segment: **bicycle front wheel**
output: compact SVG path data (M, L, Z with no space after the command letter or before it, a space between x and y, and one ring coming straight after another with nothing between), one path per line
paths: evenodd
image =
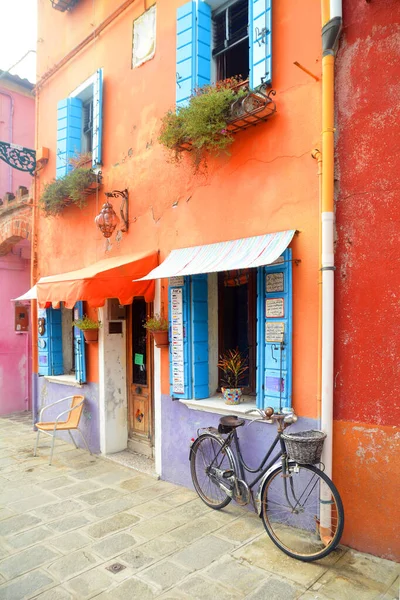
M219 473L228 470L233 470L233 465L230 458L223 448L223 442L214 436L207 434L203 434L195 440L191 449L191 454L190 463L192 480L196 491L205 504L214 509L220 509L226 506L231 501L231 497L220 487L218 481L220 477Z
M287 473L283 474L282 467L272 473L265 482L262 494L261 514L265 528L272 541L284 552L291 557L307 562L323 558L335 549L339 542L343 531L344 521L344 511L340 496L332 481L319 469L311 465L300 465L290 462Z

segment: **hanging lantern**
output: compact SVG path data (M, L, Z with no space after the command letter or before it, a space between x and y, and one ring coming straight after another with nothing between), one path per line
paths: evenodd
M109 238L113 233L120 220L115 212L111 203L106 202L103 206L99 214L95 218L95 222L105 238Z

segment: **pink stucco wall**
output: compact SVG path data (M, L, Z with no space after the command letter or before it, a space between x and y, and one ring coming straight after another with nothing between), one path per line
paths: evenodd
M30 409L31 363L31 338L30 333L14 333L14 303L10 299L22 294L30 287L30 273L29 248L22 243L14 247L12 253L0 258L0 306L1 310L0 327L0 415L12 412Z
M11 300L27 291L30 287L30 240L19 241L13 237L8 254L0 256L0 415L16 411L26 410L30 408L31 390L31 333L14 333L14 315L15 305ZM34 98L26 82L6 76L0 80L0 141L9 142L34 149L34 133L35 103ZM32 181L31 175L12 168L0 159L0 198L4 198L6 192L16 193L19 186L31 187ZM0 222L4 224L4 220L18 220L21 216L18 207L10 213L5 202L0 218ZM1 243L7 243L7 239L1 239Z
M16 85L12 82L9 82L7 78L0 79L0 141L11 142L29 148L34 148L34 133L35 103L34 98L29 91ZM0 198L2 198L7 191L14 193L21 184L29 189L32 182L32 177L27 173L22 172L12 168L4 162L0 160Z

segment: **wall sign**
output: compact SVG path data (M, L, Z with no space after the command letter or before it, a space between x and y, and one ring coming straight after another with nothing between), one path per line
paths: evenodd
M183 286L184 284L184 276L174 276L169 278L169 284L171 287L174 286Z
M284 322L266 322L266 342L282 342L284 339L284 330L285 326Z
M172 342L171 346L172 360L172 389L174 393L183 394L185 385L184 376L184 349L183 345L184 341L183 330L183 292L182 288L171 288L171 312Z
M267 298L266 301L266 318L284 317L284 298Z
M284 392L284 379L279 377L275 377L267 376L265 386L268 393L268 391L277 392Z
M278 272L276 273L270 273L266 275L266 293L280 292L284 292L284 272Z

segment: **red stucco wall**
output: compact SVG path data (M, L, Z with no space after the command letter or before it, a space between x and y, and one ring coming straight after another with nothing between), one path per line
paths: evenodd
M344 496L347 512L347 520L344 542L363 550L391 558L400 557L400 541L396 525L398 510L398 477L396 471L400 417L400 380L399 376L400 332L399 206L400 174L399 133L400 111L400 6L397 0L375 0L369 4L363 0L344 0L344 29L337 59L336 86L337 125L336 164L337 188L336 208L337 230L336 262L335 419L335 478Z

